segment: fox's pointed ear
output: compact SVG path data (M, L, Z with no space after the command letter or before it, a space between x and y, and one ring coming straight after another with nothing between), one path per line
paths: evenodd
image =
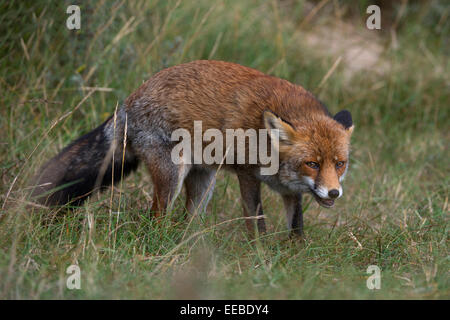
M349 131L350 135L353 131L354 127L351 114L348 110L343 110L339 112L332 118L344 126L345 129Z
M264 118L264 124L266 129L267 129L272 140L276 138L274 130L278 130L278 139L281 143L286 144L292 144L295 133L295 131L289 123L283 120L279 117L269 111L265 111L263 116Z

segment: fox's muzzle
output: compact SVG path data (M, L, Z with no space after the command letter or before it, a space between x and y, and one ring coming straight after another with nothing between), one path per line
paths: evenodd
M318 187L313 188L315 189L311 189L311 191L315 198L318 203L322 206L328 208L333 207L335 199L339 198L342 194L342 187L339 186L339 189L334 188L334 189L329 190L325 187L320 186Z

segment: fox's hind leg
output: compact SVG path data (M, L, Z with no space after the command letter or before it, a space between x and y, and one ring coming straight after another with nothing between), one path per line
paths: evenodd
M215 184L215 171L210 169L198 167L193 167L190 171L185 180L186 194L186 208L189 213L193 214L197 211L202 214L206 209L208 203L212 196Z
M159 149L157 153L153 152L148 156L146 157L146 161L152 180L154 188L153 199L151 210L154 215L158 217L166 211L171 210L171 209L176 198L179 194L183 185L183 182L191 169L191 165L185 164L176 164L171 160L170 151L170 147L165 149Z

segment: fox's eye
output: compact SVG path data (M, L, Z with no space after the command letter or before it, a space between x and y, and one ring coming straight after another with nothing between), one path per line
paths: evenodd
M336 168L340 168L344 166L345 162L344 161L340 161L336 163Z
M310 168L317 169L319 168L319 163L315 162L306 162L306 165L310 167Z

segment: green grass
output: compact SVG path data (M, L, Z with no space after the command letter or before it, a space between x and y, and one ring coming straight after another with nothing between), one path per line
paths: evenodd
M80 32L65 29L65 9L71 1L37 4L33 1L11 1L0 4L0 138L1 198L0 229L0 299L133 298L342 299L450 299L448 236L449 138L450 64L448 57L449 11L444 1L416 2L381 9L385 19L381 31L368 31L365 27L365 1L357 6L345 1L329 1L313 15L311 10L317 3L286 1L168 1L98 2L81 5L82 24ZM242 216L237 181L234 176L221 172L206 216L183 219L183 196L173 211L159 222L149 216L152 183L144 167L114 188L94 196L82 206L67 212L34 207L28 196L27 182L41 164L73 139L97 126L131 93L144 81L161 68L197 59L216 59L240 63L300 84L314 93L334 112L346 108L352 112L356 126L353 137L350 171L344 185L344 196L332 210L321 209L309 196L305 196L305 241L301 243L287 238L282 203L276 194L264 187L263 199L269 233L253 240L247 236ZM355 68L356 62L331 48L316 46L307 40L320 30L339 31L335 23L350 25L355 34L375 44L379 51L358 43L359 49L377 53L377 63L368 68ZM67 290L65 269L73 263L81 267L81 290ZM378 265L382 271L381 290L367 290L368 265ZM111 88L97 91L80 104L90 91L87 87Z

